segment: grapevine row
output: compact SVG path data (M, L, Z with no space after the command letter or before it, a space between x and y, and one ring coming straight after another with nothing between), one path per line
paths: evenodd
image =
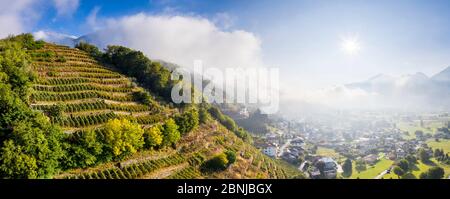
M184 162L186 160L182 156L178 155L175 155L164 158L155 160L151 160L135 164L122 168L112 168L96 172L86 173L79 175L68 176L67 179L132 179L139 178L147 174L159 169L167 167L173 165L178 165Z
M196 168L192 167L188 167L183 169L168 177L168 179L193 179L197 178L201 176L201 174Z
M59 63L51 62L35 61L33 64L34 66L43 67L59 68L60 67L83 67L100 68L106 68L102 66L101 65L93 63Z
M79 78L48 78L44 79L39 79L36 83L43 85L56 85L75 84L86 83L88 82L101 84L112 85L122 85L126 84L127 87L130 82L130 81L126 79L107 79L105 80L99 79Z
M74 104L66 104L65 107L65 112L71 113L75 112L79 112L93 110L103 110L107 109L117 111L136 112L153 111L157 111L157 108L144 105L136 104L137 105L115 104L108 104L101 100L96 100L98 101L90 102L86 102ZM37 110L40 110L45 111L50 109L50 108L55 105L34 105L33 108Z
M57 74L59 75L57 76L70 77L74 77L93 78L97 78L108 79L112 79L121 78L122 76L118 74L112 73L93 73L87 72L89 73L83 72L60 72L56 73L51 71L50 72ZM42 73L45 74L49 74L47 73Z
M101 124L105 123L111 119L113 119L117 117L117 115L111 112L109 113L105 113L93 115L76 116L72 116L60 118L52 118L52 122L60 125L64 127L84 127Z
M133 101L133 97L129 95L123 96L112 95L108 93L106 93L95 91L86 91L82 92L63 93L45 92L36 92L32 94L31 99L34 101L67 101L85 99L89 99L98 98L117 101L123 102L128 101Z
M80 67L55 67L50 69L47 67L39 67L38 65L37 71L40 72L46 72L50 70L57 72L77 72L96 73L102 73L113 74L117 74L116 72L110 71L106 69L100 68Z
M71 92L78 91L95 90L109 92L123 92L127 93L132 92L133 89L130 87L114 87L100 86L89 84L70 84L72 85L68 85L48 86L36 85L32 88L37 91L56 92Z

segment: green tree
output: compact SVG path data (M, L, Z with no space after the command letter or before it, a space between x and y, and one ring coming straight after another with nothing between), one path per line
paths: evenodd
M202 167L203 167L204 170L210 171L214 171L225 170L227 167L229 162L227 158L227 155L223 153L221 153L217 155L204 163Z
M398 177L399 179L400 177L401 176L405 174L405 172L401 167L397 166L396 165L393 169L394 175L395 173Z
M181 134L185 134L191 131L196 128L199 124L199 117L197 109L195 109L193 108L192 110L186 111L182 114L175 117L175 121L179 128L178 129Z
M352 161L350 159L346 159L343 164L342 166L343 172L344 175L347 176L351 176L352 172Z
M210 116L206 109L206 108L201 107L199 110L199 121L201 124L205 124L210 118Z
M434 157L437 158L442 157L440 156L444 156L444 151L439 149L435 149L434 153Z
M412 165L417 163L417 158L413 155L410 154L405 157L405 159L410 163L408 164Z
M443 178L445 173L443 168L439 167L433 167L428 170L428 178L431 179L439 179Z
M219 121L220 122L224 120L225 120L224 116L218 107L212 106L208 109L208 111L211 115L213 117Z
M148 92L144 91L137 91L133 93L133 97L135 100L147 105L151 105L152 103L152 98L150 94Z
M366 165L364 161L362 160L356 160L355 163L355 169L359 172L366 170Z
M222 121L221 122L225 127L231 131L237 131L238 129L236 124L233 119L227 116L223 116L226 118Z
M163 128L159 125L155 125L145 130L144 134L145 148L150 149L156 148L160 146L162 143L163 139L163 135L161 131L161 128Z
M41 40L36 41L33 35L29 33L24 33L26 34L21 34L16 36L10 37L7 38L6 41L15 42L20 43L23 48L30 50L34 50L42 48L44 46L44 42Z
M47 117L39 112L31 110L28 104L30 93L30 87L36 76L32 71L30 65L30 57L26 49L36 49L42 47L43 42L35 42L31 34L25 34L14 37L10 37L4 40L0 40L0 72L1 76L0 91L0 139L2 142L0 158L0 176L7 178L46 178L50 177L60 169L60 161L66 157L63 148L65 135L58 127L51 125ZM13 159L12 153L15 153L17 159Z
M75 168L79 167L84 168L97 164L101 158L103 150L103 144L98 137L97 132L91 130L79 132L72 134L67 138L67 142L69 145L67 151L67 157L64 162L65 169L71 168Z
M426 150L424 148L420 148L417 153L419 158L423 163L427 163L430 162L430 156Z
M428 179L428 172L425 171L425 172L420 173L419 178L422 179Z
M14 145L14 141L10 140L4 142L4 146L1 148L1 152L0 161L1 162L0 167L1 176L5 178L11 178L15 179L20 178L38 178L38 171L37 173L38 168L36 159L33 157L24 153L24 151L21 146Z
M65 112L66 106L63 104L59 103L55 105L52 105L47 111L47 115L52 118L62 118L63 114L64 110Z
M178 142L181 137L179 130L178 132L178 127L174 120L172 119L168 119L164 124L162 128L163 129L162 134L163 132L163 138L162 145L165 146L172 146Z
M398 166L404 171L405 171L405 172L409 170L409 164L407 160L403 159L398 162Z
M429 170L420 174L420 179L440 179L444 177L445 172L443 168L435 166L435 167L430 168Z
M80 50L82 50L86 52L95 58L101 58L101 57L103 53L95 46L85 42L80 42L76 44L75 47L76 48Z
M0 42L0 72L3 72L3 81L8 80L4 83L6 83L10 86L12 91L16 93L21 99L23 102L27 102L30 94L29 90L31 86L31 82L35 80L36 74L31 70L30 63L31 59L21 43L2 40Z
M234 151L228 150L225 152L226 158L227 156L228 163L229 165L233 164L236 160L236 153Z

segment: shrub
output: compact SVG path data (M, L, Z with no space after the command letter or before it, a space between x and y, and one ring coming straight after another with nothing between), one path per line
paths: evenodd
M178 132L178 127L174 120L172 119L168 119L165 123L162 128L163 130L163 138L162 145L165 146L170 146L176 144L181 137L179 130Z
M227 155L223 153L222 153L218 155L217 155L204 163L202 166L203 169L207 171L217 171L224 170L227 168L229 161L227 158Z
M225 152L228 162L228 166L229 165L233 164L236 160L236 153L233 151L229 150Z
M185 134L191 131L197 127L199 123L199 117L197 109L192 109L188 111L187 111L182 114L175 117L175 121L179 128L180 129L178 129L181 134Z

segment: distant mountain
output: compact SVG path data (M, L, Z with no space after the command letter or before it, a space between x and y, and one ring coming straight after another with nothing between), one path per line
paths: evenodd
M47 42L58 44L65 45L72 47L76 44L77 36L70 35L66 34L64 34L48 31L39 31L34 33L33 32L34 37L38 40L43 40Z
M33 33L33 34L37 40L43 40L47 42L74 47L77 43L81 42L85 42L93 44L97 46L101 49L105 48L105 47L110 44L102 43L100 41L104 41L96 35L94 34L89 34L78 37L76 36L59 33L55 32L47 31L40 31Z
M394 106L398 106L407 104L413 107L424 107L437 108L449 110L450 108L450 102L448 99L450 96L450 67L446 68L446 69L430 78L424 74L420 72L414 74L404 75L399 77L395 77L383 74L377 75L365 81L347 84L345 86L350 89L361 89L370 93L375 93L380 96L381 101L386 104L391 104Z
M369 92L376 92L381 93L392 92L406 88L410 88L415 87L413 88L428 86L430 79L424 74L419 72L415 74L405 75L399 77L395 77L388 75L383 74L379 74L365 81L347 84L345 86L349 88L357 88L362 89Z
M75 43L84 42L85 42L96 45L97 46L102 49L105 48L109 44L103 43L99 43L99 41L103 41L99 38L97 38L97 35L93 34L89 34L78 37L74 41Z
M448 67L444 70L437 74L432 77L431 79L435 81L442 82L450 83L450 66Z

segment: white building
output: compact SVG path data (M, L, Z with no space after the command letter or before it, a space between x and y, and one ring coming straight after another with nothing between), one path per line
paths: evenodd
M278 153L278 146L273 144L265 144L267 145L263 147L262 150L263 153L271 157L276 157Z

